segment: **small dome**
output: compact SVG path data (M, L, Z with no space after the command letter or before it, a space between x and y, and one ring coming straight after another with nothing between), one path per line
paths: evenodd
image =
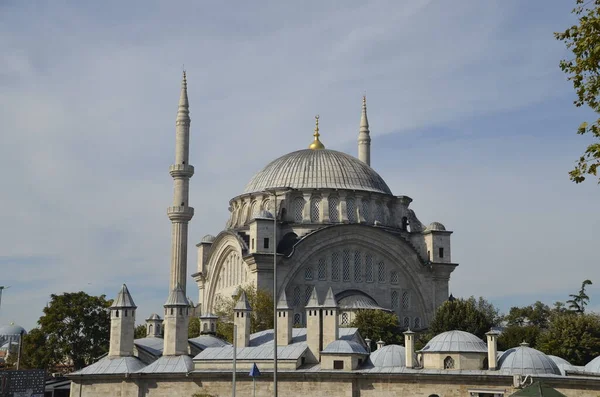
M266 210L262 210L253 218L256 219L273 219L273 214L270 212Z
M442 223L438 222L432 222L427 228L427 230L444 231L446 231L446 229L444 225Z
M154 313L152 314L146 319L147 321L150 320L162 320L160 316L158 314Z
M201 238L201 243L213 243L215 241L216 237L212 235L208 234Z
M396 345L387 345L377 350L370 355L369 359L372 365L376 367L406 367L405 356L406 352L404 346ZM417 362L416 355L414 355L414 362Z
M366 355L368 354L365 348L360 344L354 341L348 340L335 340L325 347L325 349L321 352L325 353L352 354L362 354Z
M500 371L506 372L511 374L528 375L550 374L561 375L561 371L552 359L544 353L530 347L525 343L518 347L510 349L504 352L498 361L498 367Z
M26 334L26 330L22 327L13 323L11 323L11 324L3 326L0 327L0 337L3 336L12 336Z
M599 356L595 358L587 364L585 366L585 371L587 372L600 373L600 356Z
M458 331L448 331L440 334L431 339L421 351L422 353L443 352L476 352L487 353L487 345L478 337L470 333L462 331Z

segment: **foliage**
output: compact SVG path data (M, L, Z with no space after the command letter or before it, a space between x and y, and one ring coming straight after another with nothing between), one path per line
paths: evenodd
M511 307L510 312L504 317L508 327L522 327L531 325L541 329L546 329L548 326L551 310L549 306L537 300L534 304L523 307ZM517 346L515 345L511 347Z
M49 369L58 365L72 365L76 370L87 366L109 350L110 317L107 309L112 302L106 300L104 295L98 297L89 295L84 292L57 294L52 294L50 302L44 309L43 314L38 321L39 327L34 329L25 337L22 358L25 365L29 368L42 368Z
M404 337L399 326L399 321L397 315L379 310L360 310L356 312L355 318L349 326L358 328L360 335L371 340L372 347L374 347L376 342L381 340L388 344L403 344Z
M495 325L495 321L499 321L498 311L492 305L481 298L477 301L472 297L468 299L456 299L452 301L446 301L438 308L430 325L429 329L431 336L452 330L459 330L471 333L485 340L485 334Z
M543 332L537 325L527 325L523 326L519 325L513 325L505 328L498 339L498 350L503 351L519 346L521 342L526 342L533 348L537 348L539 336Z
M492 303L487 301L484 297L479 297L477 300L474 296L470 296L467 300L475 306L477 310L481 312L486 318L488 322L495 326L500 324L503 318L499 311Z
M548 330L542 333L538 339L538 348L546 354L555 355L565 359L574 365L584 365L594 358L600 350L600 317L596 314L554 313L551 317Z
M194 338L199 336L201 331L200 325L200 321L198 317L193 317L189 319L188 332L189 338Z
M586 294L585 289L587 285L592 285L592 282L589 280L584 280L582 283L581 288L578 294L570 294L571 299L566 301L570 310L574 311L574 312L583 314L585 311L585 307L589 302L589 296Z
M134 330L134 338L136 339L145 338L147 335L147 328L145 324L139 324L141 325L137 325Z
M253 310L251 313L251 333L253 333L268 329L273 329L273 299L270 292L263 290L257 290L254 286L250 285L245 287L239 287L236 294L232 297L228 297L218 296L215 303L215 313L219 318L217 325L217 336L230 342L233 341L233 310L243 290L245 292L250 305Z
M570 27L564 31L554 34L556 39L564 42L567 48L573 52L574 58L561 60L560 69L568 75L568 80L572 82L578 98L573 102L577 108L586 105L596 113L600 113L600 28L600 0L576 0L576 5L572 13L578 17L578 24ZM600 117L589 124L583 121L576 132L581 135L590 134L595 142L590 144L580 158L575 168L569 172L570 179L577 183L583 182L587 175L597 176L597 170L600 163Z

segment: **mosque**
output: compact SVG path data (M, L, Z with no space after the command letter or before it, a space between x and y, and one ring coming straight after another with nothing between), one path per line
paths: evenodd
M188 224L195 213L189 202L189 182L194 173L189 157L190 118L186 76L184 72L176 122L175 162L169 170L174 182L174 200L166 212L172 224L170 290L161 315L153 314L146 320L148 336L134 340L137 305L125 284L112 304L109 354L93 364L70 375L72 396L231 396L234 385L239 396L253 396L253 380L257 395L316 395L358 397L412 396L435 397L507 397L536 380L569 396L596 397L600 394L600 356L584 367L574 367L561 358L549 356L524 344L502 352L497 352L497 332L489 331L485 341L463 331L447 331L432 338L422 350L415 351L415 333L429 324L436 308L448 299L449 277L458 265L451 260L450 231L438 221L424 226L409 207L412 199L405 195L394 196L382 177L370 167L370 136L366 102L364 97L358 133L358 157L326 148L320 140L318 117L311 146L276 158L252 178L241 194L229 200L229 217L225 229L215 236L205 235L197 245L197 270L191 275L199 288L199 304L195 307L186 296ZM242 291L234 309L234 346L216 336L217 317L213 314L218 298L233 296L239 287L250 285L277 295L276 329L250 333L251 305ZM357 310L376 309L395 313L406 330L404 347L376 341L377 348L371 352L371 341L350 324ZM191 316L200 316L202 335L188 338L188 323ZM247 374L256 363L263 375L254 379ZM279 365L274 366L275 347Z

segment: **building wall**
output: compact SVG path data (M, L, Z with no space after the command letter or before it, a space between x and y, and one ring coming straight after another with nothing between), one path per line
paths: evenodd
M478 370L483 369L483 363L488 353L422 353L423 367L427 369L444 369L444 362L448 356L454 360L454 370Z

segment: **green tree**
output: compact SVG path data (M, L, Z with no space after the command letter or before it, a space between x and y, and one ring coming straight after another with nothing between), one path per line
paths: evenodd
M556 39L564 42L567 48L572 51L574 58L566 59L560 61L560 69L566 73L576 92L577 98L574 103L577 108L586 105L593 110L596 114L600 113L600 28L600 0L576 0L576 5L572 12L578 19L578 24L572 26L561 32L554 33ZM577 183L583 182L588 174L597 177L597 170L600 163L600 117L589 124L584 121L577 130L579 135L590 134L594 141L586 149L573 170L569 172L570 179Z
M456 299L453 301L446 301L438 308L429 327L430 336L434 336L440 333L452 330L459 330L471 333L485 340L485 333L489 331L491 327L496 325L489 313L486 313L480 309L480 306L475 299L468 299Z
M386 312L379 310L360 310L356 312L355 318L349 326L358 328L360 335L364 338L371 338L372 348L377 341L382 340L388 344L403 344L404 337L400 328L398 318L395 314Z
M105 296L91 296L83 292L58 294L52 294L50 302L43 310L43 314L38 321L39 327L33 330L25 338L23 353L23 359L29 368L41 368L50 369L59 364L66 365L72 365L76 370L86 366L108 351L109 341L110 319L108 311L111 301L105 299Z
M199 336L200 334L200 321L198 317L191 317L189 323L188 328L188 332L189 338L194 338Z
M141 325L137 325L134 330L134 338L137 339L145 338L147 335L147 329L145 324L139 324Z
M554 313L551 318L548 330L542 333L538 339L538 349L547 354L559 356L565 359L574 365L584 365L597 356L600 346L600 317L596 314Z
M538 326L532 325L519 326L519 324L505 327L498 339L498 350L503 351L519 346L523 342L527 342L533 348L537 348L539 336L541 335L542 331Z
M268 329L273 329L273 299L270 292L263 290L258 290L252 285L244 287L239 287L236 293L233 297L228 297L218 296L215 303L215 313L219 318L217 325L217 336L232 343L233 337L233 310L243 290L245 292L252 310L251 315L251 332L253 333Z
M589 280L584 280L582 283L581 288L578 294L570 294L571 299L566 301L570 310L579 313L583 314L585 311L585 307L589 302L589 297L585 291L587 285L592 285L592 282Z
M548 326L551 310L549 306L537 300L534 304L522 307L511 307L510 311L504 318L506 321L508 327L518 326L521 327L531 325L541 329L546 329Z

